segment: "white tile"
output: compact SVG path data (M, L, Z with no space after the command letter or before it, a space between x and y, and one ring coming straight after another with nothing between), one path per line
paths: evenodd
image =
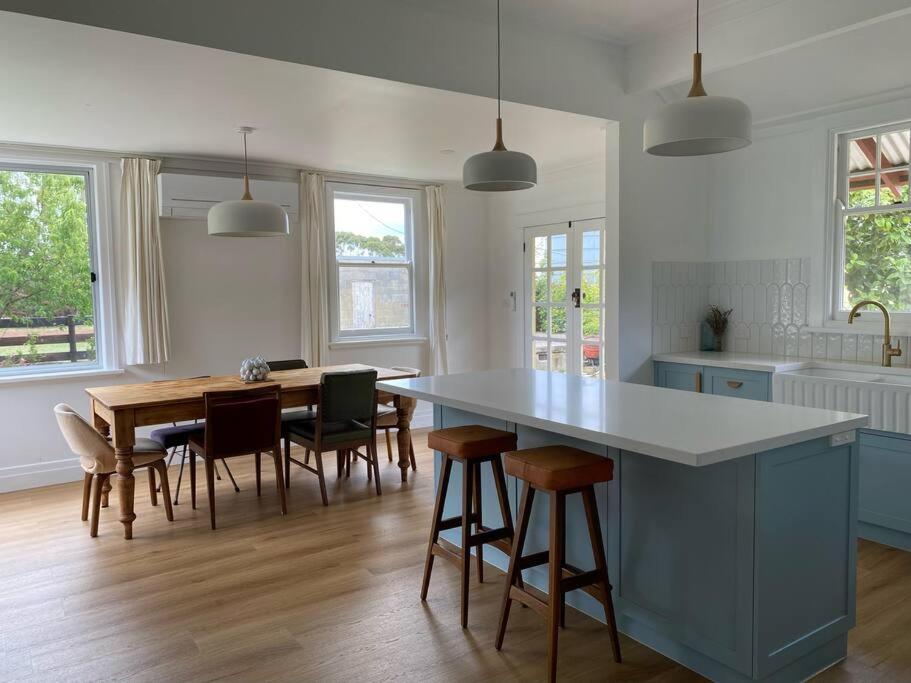
M776 323L780 322L780 309L779 286L775 284L771 284L766 287L766 313L765 320L771 323Z
M749 334L750 334L748 346L748 351L751 353L760 353L760 325L754 322L749 325Z
M779 323L772 325L772 353L775 355L781 355L785 354L785 326Z
M767 297L767 285L760 285L755 288L754 295L755 295L754 314L754 320L757 322L770 322L768 318Z
M787 281L787 259L775 259L773 262L772 282L780 284Z
M794 259L789 259L787 266L787 282L793 285L801 282L801 261L798 257Z
M754 286L760 284L761 278L760 280L761 262L757 260L749 262L749 270L748 283Z
M785 283L780 286L779 301L779 321L786 326L792 322L793 285Z
M873 352L873 336L866 334L859 335L857 351L857 361L870 362L874 359Z
M760 284L768 285L774 281L773 271L774 269L774 261L770 260L765 260L760 262Z
M754 316L755 294L753 284L746 284L741 288L740 320L749 323L754 322Z
M792 356L797 356L799 352L799 328L795 325L787 325L785 328L785 355Z
M801 357L808 358L812 357L813 343L813 334L805 329L800 330L798 344L798 356Z
M760 340L758 352L767 355L772 353L773 340L772 339L772 325L769 323L763 323L760 327Z
M811 281L811 258L802 258L801 261L801 279L800 281L804 284L809 285Z
M826 358L830 360L841 360L842 354L842 334L826 334Z
M737 262L725 262L725 283L729 285L734 285L737 281Z
M854 334L842 334L842 344L841 359L845 361L856 361L857 357L858 335Z
M813 333L813 339L812 358L825 359L827 350L827 339L825 333Z
M798 284L793 287L792 322L799 326L808 324L808 295L807 286L803 284Z

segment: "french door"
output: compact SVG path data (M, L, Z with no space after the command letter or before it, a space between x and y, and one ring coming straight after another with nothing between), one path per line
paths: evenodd
M526 367L564 373L568 372L604 378L605 298L605 242L604 219L586 220L525 229L525 285L526 319L525 349Z

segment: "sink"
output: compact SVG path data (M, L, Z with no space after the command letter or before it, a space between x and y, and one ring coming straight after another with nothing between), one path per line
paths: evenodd
M860 413L869 415L871 428L887 431L911 433L911 370L900 368L880 368L868 365L830 366L822 365L773 374L773 402Z

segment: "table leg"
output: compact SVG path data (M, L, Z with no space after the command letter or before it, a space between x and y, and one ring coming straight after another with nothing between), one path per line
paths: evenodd
M394 398L394 405L396 409L397 419L397 435L398 463L401 473L401 480L403 483L407 482L408 474L408 470L410 466L410 452L411 440L410 423L405 402L402 396L396 395Z
M114 416L112 428L113 434L113 444L117 461L116 468L118 483L118 494L120 510L120 521L124 527L124 538L128 540L132 538L132 526L136 516L134 512L134 494L135 482L133 474L134 467L133 458L133 447L135 443L135 434L134 417L132 411L118 411Z

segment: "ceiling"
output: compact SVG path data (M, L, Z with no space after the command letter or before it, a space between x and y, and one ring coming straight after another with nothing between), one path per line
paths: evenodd
M478 97L19 14L0 12L0 91L9 94L0 110L0 138L8 142L25 143L172 156L237 157L242 147L234 128L245 124L258 129L249 141L251 159L307 167L421 179L445 180L461 178L461 165L469 155L489 149L494 142L495 101ZM544 172L604 156L604 120L518 104L503 103L506 146L532 154Z

